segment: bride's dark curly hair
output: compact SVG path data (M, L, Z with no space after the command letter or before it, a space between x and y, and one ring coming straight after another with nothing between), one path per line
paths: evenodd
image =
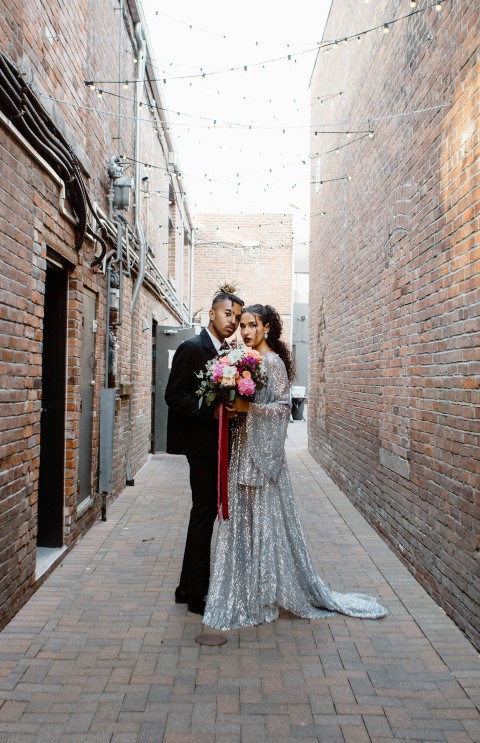
M283 322L279 314L276 309L269 305L254 304L243 308L242 314L248 312L260 318L263 325L269 324L267 343L272 349L281 358L285 365L289 381L293 381L295 374L295 366L293 357L291 352L285 343L280 339L283 327Z

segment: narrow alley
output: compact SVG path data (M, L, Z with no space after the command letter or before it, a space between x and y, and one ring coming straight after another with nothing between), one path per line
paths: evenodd
M145 741L172 743L244 743L260 741L344 741L356 743L398 740L467 742L480 741L480 661L473 647L306 451L306 424L299 420L289 426L288 455L295 492L310 548L322 578L335 589L373 593L390 609L390 615L381 621L366 621L338 615L315 622L284 615L277 623L225 633L229 640L221 648L197 645L194 638L209 629L202 627L201 617L172 602L183 552L190 498L185 458L156 453L109 508L107 522L98 521L0 634L0 742L55 741L110 743Z

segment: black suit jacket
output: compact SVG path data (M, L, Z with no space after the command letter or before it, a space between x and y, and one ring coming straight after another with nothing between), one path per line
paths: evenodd
M167 439L167 452L173 454L184 454L188 456L213 457L217 456L218 436L218 420L213 417L215 405L203 406L199 409L196 393L201 381L195 373L205 369L206 362L214 357L217 352L207 331L203 329L200 334L180 344L174 355L165 394L165 399L168 406Z

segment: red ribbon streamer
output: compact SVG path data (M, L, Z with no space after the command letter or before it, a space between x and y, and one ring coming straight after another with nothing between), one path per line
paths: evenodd
M219 424L218 447L218 467L217 490L217 503L218 517L222 514L223 520L229 520L228 503L228 415L223 401L219 408Z

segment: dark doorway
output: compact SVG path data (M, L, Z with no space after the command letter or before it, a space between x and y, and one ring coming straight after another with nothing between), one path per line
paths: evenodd
M164 397L166 386L170 371L173 354L180 343L194 336L195 332L194 327L173 327L157 326L156 331L155 377L154 420L154 438L152 446L152 452L166 451L167 415L168 410Z
M65 398L66 376L66 331L67 285L68 273L66 268L53 257L47 257L43 333L42 372L42 397L41 420L40 464L38 504L38 522L37 545L43 547L58 547L63 545L64 479L65 453Z

